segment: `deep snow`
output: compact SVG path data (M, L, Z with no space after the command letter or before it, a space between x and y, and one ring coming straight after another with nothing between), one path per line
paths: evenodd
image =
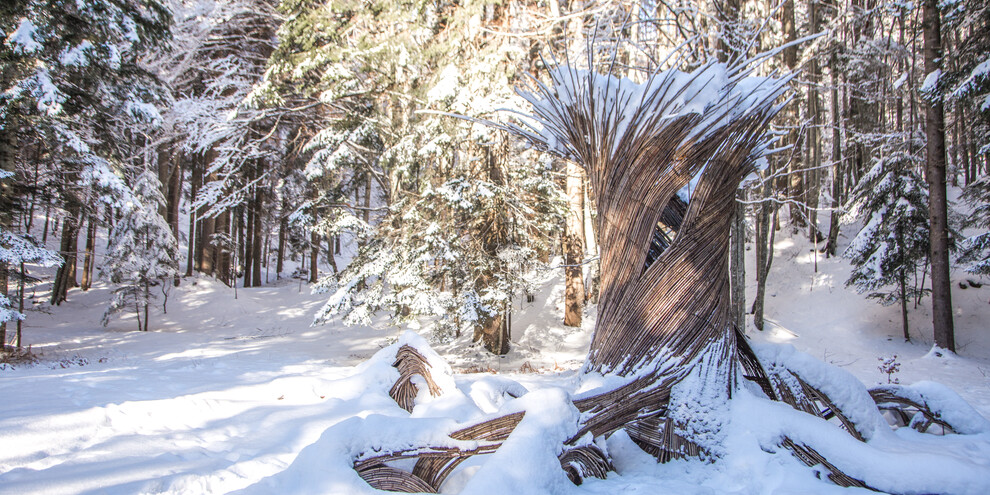
M452 365L455 388L433 400L422 397L411 416L386 395L396 374L389 364L397 339L417 339L379 319L381 329L337 326L309 327L313 315L325 299L289 277L260 288L232 290L206 277L186 279L169 293L167 314L153 310L150 333L136 332L132 315L99 326L110 292L102 283L85 293L74 288L63 306L28 313L23 338L44 360L35 366L4 367L0 377L0 493L373 493L350 467L350 460L370 444L385 449L444 439L445 432L500 412L527 410L527 418L498 453L464 463L443 488L446 493L829 493L848 492L822 480L785 452L772 453L777 434L801 435L844 462L839 465L883 489L975 494L990 492L990 433L936 437L902 429L861 444L829 425L742 390L732 404L734 423L726 435L727 456L717 464L683 460L659 466L620 432L606 442L618 472L575 488L553 464L554 449L567 434L576 414L567 402L568 395L586 386L577 373L590 341L595 309L591 307L580 330L561 326L562 285L554 278L532 304L517 306L513 315L513 351L505 358L490 356L462 340L432 347ZM846 260L816 258L806 240L781 231L768 287L766 332L748 331L757 342L787 344L852 374L867 386L887 382L878 359L897 355L900 371L892 375L904 385L929 380L942 383L962 396L984 417L990 417L990 286L963 290L953 285L959 356L933 357L928 300L912 311L912 344L902 342L898 307L884 308L842 286L850 270ZM521 386L531 393L515 401L502 392ZM47 285L39 285L36 301L45 299ZM427 337L429 323L417 330Z

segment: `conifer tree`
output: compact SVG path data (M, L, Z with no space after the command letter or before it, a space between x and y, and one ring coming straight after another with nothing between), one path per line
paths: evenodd
M489 117L499 108L517 108L521 102L512 90L520 57L528 53L529 41L489 34L481 26L503 24L510 14L507 7L483 2L422 6L415 4L384 5L345 1L328 3L286 2L281 7L290 20L280 30L281 39L265 81L254 93L274 105L300 95L321 102L322 130L309 141L307 173L315 190L308 214L314 227L327 236L348 233L362 237L362 249L346 269L321 281L316 288L333 294L317 320L340 314L349 323L368 322L373 313L387 310L399 320L421 316L438 316L437 337L444 339L459 335L462 328L473 328L473 338L500 355L509 349L509 300L525 291L527 273L555 248L554 233L561 223L560 192L548 168L536 162L535 154L509 148L505 137L490 129L421 110ZM363 205L350 199L360 195Z
M5 160L26 161L25 150L32 146L42 146L56 178L58 195L57 206L64 209L61 250L65 261L56 274L52 292L52 303L57 304L65 300L68 287L75 284L76 240L82 219L94 202L116 206L128 200L129 191L118 175L161 118L158 108L165 90L156 77L142 68L139 58L168 38L171 19L170 12L156 0L137 0L122 2L107 0L71 1L13 0L0 6L0 75L0 153Z
M145 169L135 179L133 185L134 201L124 205L121 217L114 226L102 275L111 282L118 285L108 308L103 317L103 324L107 325L115 313L131 308L136 311L139 330L147 331L149 327L149 306L154 298L150 288L154 285L166 285L170 279L178 273L177 258L178 254L176 242L169 226L159 213L159 208L165 201L156 172Z
M863 227L843 254L854 264L854 270L845 285L855 287L858 293L868 293L868 297L877 299L879 303L885 306L900 302L904 340L910 341L907 313L907 303L912 298L917 298L930 291L917 286L917 273L929 253L928 210L928 194L926 184L916 171L920 164L919 158L906 152L901 144L874 161L874 165L852 192L849 206L850 215L863 221Z
M966 219L964 223L965 227L977 229L978 233L965 239L962 243L962 252L958 261L966 265L966 269L971 273L979 275L990 275L990 175L985 175L978 180L970 184L964 192L962 197L972 208L972 212Z

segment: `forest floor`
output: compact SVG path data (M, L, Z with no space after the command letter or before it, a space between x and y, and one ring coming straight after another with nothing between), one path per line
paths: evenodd
M389 325L384 315L375 327L309 326L326 295L315 295L295 278L272 280L263 288L233 290L207 277L186 279L169 291L166 314L159 305L152 313L150 332L138 332L133 314L115 319L105 328L99 323L111 293L101 282L86 293L74 288L60 307L47 307L47 284L38 285L24 328L24 340L41 362L0 366L0 493L363 493L372 491L345 463L367 444L369 434L422 437L444 417L465 423L506 408L505 390L520 386L553 403L554 389L575 392L583 386L577 374L589 346L596 308L589 306L582 329L562 326L562 287L559 276L550 279L534 302L515 307L513 315L513 351L499 359L460 339L432 348L453 367L456 397L418 407L412 416L426 422L423 431L395 430L375 418L399 417L401 410L385 401L389 378L380 359L369 359L401 337L405 329ZM970 276L957 271L952 285L959 356L931 356L930 300L911 307L911 343L902 339L899 306L883 307L843 286L850 269L846 259L823 259L800 234L779 232L767 294L767 330L747 329L753 340L786 344L851 373L868 386L895 380L905 384L931 380L951 387L987 419L990 414L990 286L959 288ZM655 493L659 486L673 493L845 493L786 455L731 455L716 465L691 460L656 466L623 435L615 435L608 445L619 473L575 487L556 469L542 468L537 455L504 459L492 454L489 468L481 461L465 463L442 488L445 493L506 493L516 476L519 493ZM978 440L931 447L931 452L960 457L943 467L957 481L928 492L990 493L990 436L981 433ZM911 463L885 471L887 478L911 477ZM890 375L880 372L881 360L895 357L900 370ZM428 339L430 324L413 328Z

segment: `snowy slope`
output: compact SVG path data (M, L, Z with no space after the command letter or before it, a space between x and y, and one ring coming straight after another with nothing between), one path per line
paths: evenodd
M86 293L73 289L68 302L48 313L30 312L24 341L43 356L41 364L0 370L0 493L316 493L371 493L349 466L350 459L368 443L404 443L442 439L444 431L499 411L525 410L532 420L503 452L467 463L449 479L444 492L483 493L540 493L743 493L844 493L784 453L766 453L775 435L800 430L824 440L824 446L849 458L848 470L863 470L873 484L893 490L908 486L924 492L990 493L990 434L936 438L904 429L863 446L820 424L742 392L734 405L726 459L714 465L686 460L659 466L619 433L607 444L619 473L575 487L549 461L555 438L565 434L572 415L565 398L583 386L576 373L589 344L595 309L591 307L582 330L560 325L562 288L557 278L548 283L535 302L516 307L513 317L513 352L497 359L460 340L434 348L454 367L456 388L433 402L419 404L411 418L386 396L394 376L388 354L403 331L381 319L381 329L308 325L324 299L292 279L236 293L209 278L186 279L168 297L168 314L152 313L151 333L135 332L133 316L117 319L106 329L98 324L110 294L102 283ZM912 315L913 344L902 343L897 307L884 308L842 287L849 269L845 259L818 260L817 274L809 244L797 237L780 239L768 290L767 315L772 323L764 333L749 329L757 341L784 342L852 373L868 385L887 381L876 358L897 355L902 370L894 376L906 384L929 379L947 384L986 417L990 417L990 304L990 287L954 291L960 357L926 358L931 340L927 300ZM529 389L529 397L513 401L499 392L509 386ZM462 372L493 369L498 374ZM418 331L427 336L428 321Z

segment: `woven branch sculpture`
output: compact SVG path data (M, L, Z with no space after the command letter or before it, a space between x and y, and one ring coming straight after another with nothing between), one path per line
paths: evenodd
M835 423L861 442L871 427L849 417L825 392L785 365L762 362L730 318L727 259L728 239L736 191L744 177L754 171L769 146L768 122L780 109L788 79L750 77L747 66L710 63L688 74L673 70L654 73L642 84L560 64L549 70L549 84L534 80L534 90L519 93L533 106L527 124L500 126L542 150L576 162L586 169L597 200L601 263L601 292L597 323L585 369L626 378L622 386L573 400L582 418L576 433L561 447L560 465L576 485L589 476L604 478L612 468L606 453L581 439L606 437L623 428L638 445L662 461L685 456L719 457L717 438L737 376L755 382L768 398ZM391 491L436 492L456 466L470 456L495 452L523 418L523 412L492 419L450 433L450 439L476 441L471 449L427 446L355 459L354 468L374 487ZM405 409L412 409L417 374L435 392L426 362L411 348L402 348L395 364L402 374L391 394ZM892 388L872 391L872 399L908 423L914 412L920 412L922 430L935 423L952 428L924 405ZM860 480L847 475L810 446L785 437L778 445L809 466L819 466L836 485L870 488ZM411 473L387 466L390 461L418 458ZM689 196L686 209L678 196Z

